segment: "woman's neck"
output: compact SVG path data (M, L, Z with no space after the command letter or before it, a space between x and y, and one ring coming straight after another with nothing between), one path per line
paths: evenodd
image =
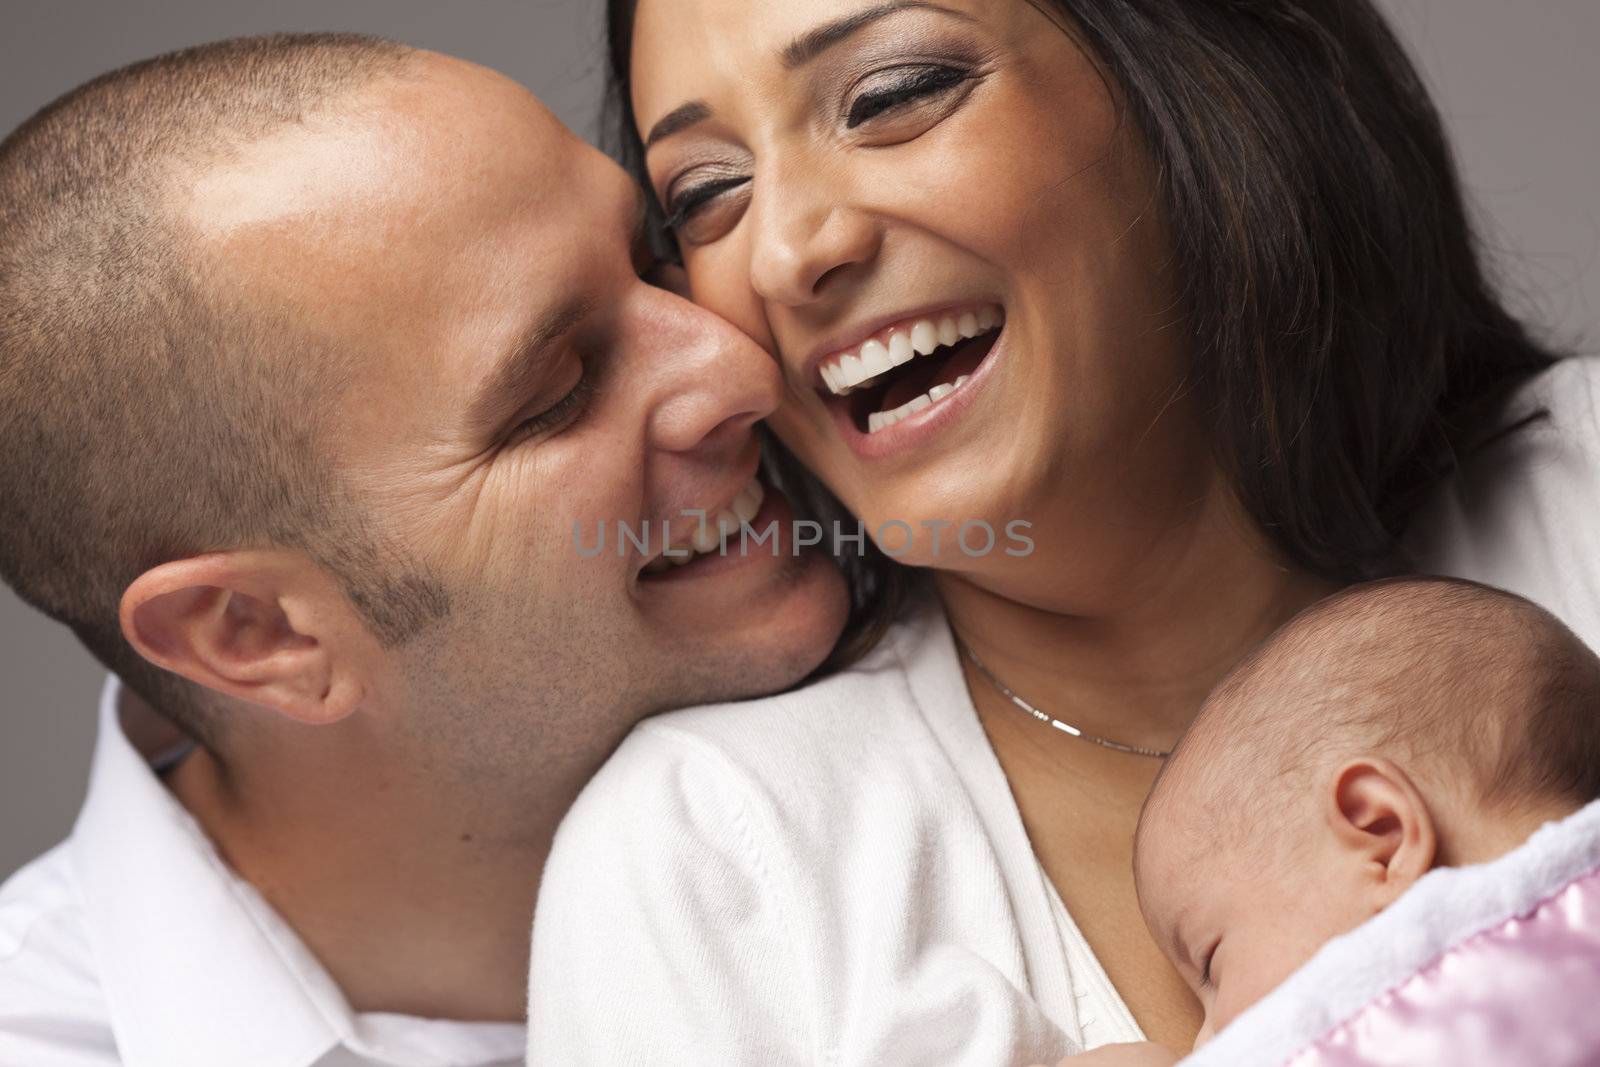
M1095 605L1022 601L996 593L976 579L941 573L935 580L955 633L1007 687L1054 717L1095 735L1146 748L1169 750L1194 716L1209 690L1252 648L1301 609L1333 592L1338 586L1284 565L1228 499L1201 504L1192 522L1179 525L1164 539L1140 547L1145 556L1135 568L1108 566L1105 573L1140 574L1139 581L1097 597ZM980 707L997 704L992 685L968 665L968 679Z

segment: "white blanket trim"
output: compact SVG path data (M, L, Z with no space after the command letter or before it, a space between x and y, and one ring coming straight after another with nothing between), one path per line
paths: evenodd
M1522 846L1493 861L1480 865L1432 870L1395 903L1353 931L1332 940L1278 988L1244 1012L1200 1050L1182 1061L1185 1067L1279 1067L1386 993L1433 963L1451 947L1511 919L1528 914L1566 886L1600 867L1600 800L1564 819L1543 825Z

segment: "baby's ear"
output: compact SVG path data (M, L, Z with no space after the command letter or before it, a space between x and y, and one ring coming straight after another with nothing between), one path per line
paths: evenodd
M1325 818L1344 852L1361 864L1361 884L1371 892L1373 914L1389 904L1436 865L1438 845L1435 823L1424 799L1408 775L1392 761L1378 757L1361 757L1346 762L1333 776Z

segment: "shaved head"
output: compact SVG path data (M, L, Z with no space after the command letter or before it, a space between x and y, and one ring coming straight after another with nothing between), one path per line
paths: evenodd
M342 390L343 353L302 325L293 308L262 303L201 253L192 208L208 177L257 140L328 114L375 80L404 76L416 53L395 43L348 35L294 35L226 41L160 57L102 76L46 107L0 143L0 575L29 603L72 628L93 652L137 691L202 737L208 733L193 687L147 664L124 640L118 622L118 601L130 582L151 566L209 551L268 544L299 548L335 574L384 639L399 640L445 609L440 592L361 526L321 445L325 413Z

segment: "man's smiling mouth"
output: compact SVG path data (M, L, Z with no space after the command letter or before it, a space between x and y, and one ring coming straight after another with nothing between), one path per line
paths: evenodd
M742 528L756 519L766 498L766 489L758 477L751 479L729 504L713 513L708 511L702 520L691 521L674 533L679 539L641 568L644 578L658 576L689 565L700 557L726 554L730 540L736 540Z
M854 348L833 354L820 362L816 371L832 403L846 403L851 420L862 433L875 434L948 398L961 388L994 347L1005 321L1002 307L990 304L904 320L881 330Z

